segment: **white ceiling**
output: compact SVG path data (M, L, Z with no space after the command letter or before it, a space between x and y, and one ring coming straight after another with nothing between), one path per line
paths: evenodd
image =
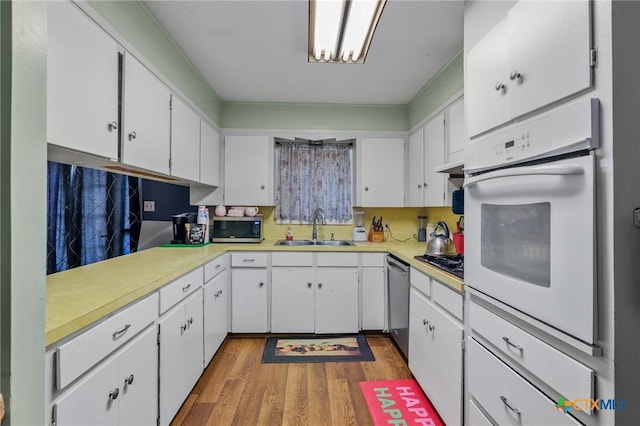
M307 63L308 28L308 0L233 0L187 1L147 0L144 4L224 102L226 101L374 104L407 104L463 45L463 1L399 0L388 0L374 35L373 42L364 64L329 64Z

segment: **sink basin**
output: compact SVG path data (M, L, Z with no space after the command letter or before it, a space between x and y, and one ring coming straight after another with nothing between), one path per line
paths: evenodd
M276 246L352 246L354 245L351 241L343 240L280 240L275 243Z

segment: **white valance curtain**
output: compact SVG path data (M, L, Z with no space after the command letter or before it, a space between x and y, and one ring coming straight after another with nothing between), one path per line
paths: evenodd
M276 146L278 163L276 198L276 219L282 222L311 222L314 211L318 208L322 208L327 221L342 223L350 221L352 205L352 144L336 144L312 145L301 143L281 143Z

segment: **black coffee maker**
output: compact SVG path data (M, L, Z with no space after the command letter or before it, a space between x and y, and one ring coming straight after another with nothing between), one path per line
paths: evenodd
M190 223L196 223L197 219L197 212L186 212L172 215L173 227L173 240L170 242L173 244L185 244L185 224Z

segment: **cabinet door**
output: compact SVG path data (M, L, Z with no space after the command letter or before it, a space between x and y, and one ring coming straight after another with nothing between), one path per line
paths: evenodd
M468 140L466 136L464 120L464 100L461 99L450 106L447 110L447 121L448 143L448 152L449 156L447 161L450 162L463 159L463 152Z
M233 332L239 333L246 332L268 332L268 321L267 310L268 306L267 289L267 274L266 269L260 268L232 268L231 286L232 290L232 322L231 327Z
M170 141L170 91L166 86L135 58L129 54L125 53L124 58L123 101L123 119L122 160L126 164L143 168L169 175Z
M183 401L202 374L204 368L203 359L203 295L202 290L199 290L185 301L185 321L187 329L184 335L185 365L185 376L187 393L183 397Z
M74 5L67 1L47 3L48 16L47 94L47 141L53 144L112 159L118 159L118 44Z
M201 119L200 124L200 183L215 186L219 186L219 176L220 150L219 133L205 121Z
M424 180L425 184L424 193L424 202L426 206L443 206L445 202L445 187L444 174L435 171L436 167L441 166L444 162L445 127L444 113L441 113L428 122L424 129L425 135L424 166Z
M400 138L364 138L359 140L357 145L358 169L357 189L360 206L383 207L404 207L404 172L405 168L404 139Z
M204 293L204 359L205 365L209 363L226 336L228 327L227 315L228 311L227 306L227 288L227 271L222 271L216 276L205 286Z
M315 304L314 273L313 268L295 269L289 269L273 268L272 272L271 325L271 332L277 333L284 332L291 332L314 333L314 308Z
M159 373L160 409L160 424L165 426L169 424L182 404L188 391L186 385L185 374L186 356L184 335L186 331L184 303L181 303L162 317L160 321Z
M269 136L225 136L225 203L229 205L269 205L273 178L271 174L273 159L271 143Z
M407 207L420 207L424 206L424 158L425 160L424 151L423 128L420 128L409 136L408 151L408 165L409 169L408 174Z
M335 269L320 269L316 270L316 295L315 318L315 333L358 333L358 318L359 314L358 303L358 270L353 268Z
M367 330L381 330L385 328L385 318L386 314L384 293L385 291L385 272L384 268L362 268L362 329Z
M200 118L185 102L175 95L172 95L171 102L171 175L177 177L196 182L200 180Z
M157 330L155 326L145 331L133 344L122 352L118 357L119 374L117 378L119 382L120 394L118 399L119 405L119 424L124 425L148 425L155 424L158 414L158 359Z
M508 14L509 30L509 68L504 78L511 78L513 73L519 73L522 77L511 80L511 117L514 118L590 87L592 83L592 68L590 64L591 32L590 11L590 2L586 0L537 3L525 1L519 2L510 9Z
M81 379L77 386L56 403L57 409L57 425L98 425L111 426L118 423L118 404L121 388L118 372L117 359L111 359Z
M503 20L480 41L472 47L467 55L467 70L465 74L465 100L467 104L467 129L470 138L510 120L510 103L511 83L509 79L508 47L509 27L507 21Z
M413 288L410 294L410 308L409 367L430 400L446 424L462 424L462 419L462 353L463 327L449 318L430 303L427 299Z

